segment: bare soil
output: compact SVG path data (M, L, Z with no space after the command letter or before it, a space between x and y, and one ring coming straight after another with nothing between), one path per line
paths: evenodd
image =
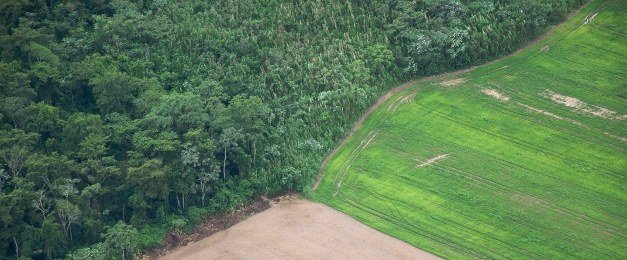
M496 90L492 89L485 89L485 88L480 91L483 93L499 100L500 101L505 102L509 100L511 98L501 93Z
M445 87L451 87L456 86L462 84L467 80L463 78L456 78L458 79L454 79L442 82L439 84Z
M616 112L603 107L588 104L584 102L577 98L564 95L556 93L548 89L539 95L550 99L554 102L565 106L573 109L573 110L591 114L595 116L604 118L613 119L623 120L627 115L618 115Z
M406 243L375 230L323 204L294 198L277 203L267 210L257 214L223 231L214 234L204 239L181 248L161 258L165 260L193 259L438 259L434 255L417 249Z
M149 251L144 255L136 257L140 259L156 259L172 251L176 250L180 247L199 241L218 232L226 229L255 214L263 211L269 208L276 203L287 198L295 197L297 195L291 194L277 197L271 200L265 197L257 197L251 204L239 209L234 212L222 214L206 220L195 228L193 233L185 234L177 231L173 231L166 234L163 246Z

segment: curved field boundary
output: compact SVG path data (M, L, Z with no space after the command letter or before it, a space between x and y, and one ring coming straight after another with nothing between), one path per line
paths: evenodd
M410 81L387 92L374 102L357 121L344 139L324 159L311 195L314 200L321 201L373 227L427 251L446 257L505 258L624 258L627 229L624 225L627 197L621 190L626 180L627 152L625 125L627 111L617 96L624 92L624 58L627 50L621 46L627 39L596 27L625 28L620 20L626 13L627 5L617 0L594 0L571 14L569 20L553 27L545 34L514 53L480 66ZM573 109L546 95L548 91L616 112L616 117L603 117Z
M567 19L559 24L554 26L546 33L527 43L526 46L512 53L484 64L472 66L473 67L468 68L422 78L409 81L388 91L374 102L371 106L367 108L363 115L359 117L347 135L342 140L323 160L320 168L316 177L316 181L312 186L313 191L317 188L321 181L326 167L328 163L353 135L359 127L360 128L364 121L372 112L376 110L382 105L388 103L387 101L392 97L414 85L420 82L438 78L455 76L473 71L478 68L487 67L502 60L516 55L531 48L537 47L537 43L544 40L556 30L564 25L580 11L590 4L590 1L576 10L570 13ZM607 2L592 11L593 12L598 12ZM571 31L571 33L580 28L578 27ZM494 70L502 69L500 67Z

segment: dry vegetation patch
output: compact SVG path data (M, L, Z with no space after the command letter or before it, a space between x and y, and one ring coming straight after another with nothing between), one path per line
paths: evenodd
M487 95L497 99L500 101L505 102L509 100L510 98L510 97L497 91L498 90L491 89L487 89L485 88L481 90L481 92Z
M610 119L616 119L620 120L624 119L627 115L620 115L616 112L606 108L594 105L587 104L587 103L577 98L564 95L554 92L549 89L547 89L539 95L550 99L554 102L565 106L571 108L576 111L590 114L598 117Z
M456 78L451 80L440 82L440 85L446 87L450 87L457 86L466 82L466 79L464 78Z

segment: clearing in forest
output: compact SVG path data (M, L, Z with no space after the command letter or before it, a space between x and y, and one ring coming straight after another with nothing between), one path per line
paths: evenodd
M337 209L372 227L422 249L447 258L582 258L627 259L627 130L626 126L627 70L627 1L593 1L568 21L555 29L546 37L520 53L470 71L422 80L392 96L366 117L362 124L329 159L323 170L323 178L311 197ZM399 98L415 94L409 102L398 102Z
M230 228L212 235L204 239L181 248L163 257L162 260L197 259L439 259L435 256L417 249L399 240L381 233L325 205L305 200L292 200L280 202L269 209L255 215L241 222Z

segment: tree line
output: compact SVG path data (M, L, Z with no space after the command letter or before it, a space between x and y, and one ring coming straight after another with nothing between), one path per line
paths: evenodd
M46 259L57 258L96 259L131 258L136 251L161 245L166 231L173 229L187 230L208 215L236 209L258 195L305 189L311 184L323 157L349 130L351 124L380 93L405 80L479 64L514 51L553 24L564 19L573 8L583 4L584 0L341 0L289 1L270 0L182 1L156 0L1 0L0 5L0 193L0 258Z

